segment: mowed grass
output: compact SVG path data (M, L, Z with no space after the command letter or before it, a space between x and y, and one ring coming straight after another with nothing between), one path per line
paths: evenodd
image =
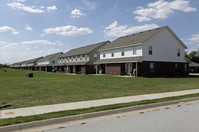
M10 103L13 105L8 108L16 108L32 106L44 105L60 103L74 102L81 101L108 98L126 96L139 95L144 94L166 92L184 90L195 89L199 88L199 78L195 77L196 78L150 78L136 77L138 78L130 77L121 77L105 75L74 75L62 74L50 73L34 71L34 78L26 78L26 73L30 71L7 69L7 73L0 69L0 104Z

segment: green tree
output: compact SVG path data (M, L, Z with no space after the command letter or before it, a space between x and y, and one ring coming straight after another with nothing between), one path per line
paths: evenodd
M197 51L193 51L187 55L189 57L187 57L190 61L194 62L199 63L199 56Z

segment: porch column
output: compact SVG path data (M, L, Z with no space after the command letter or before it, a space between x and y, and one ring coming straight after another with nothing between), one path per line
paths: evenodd
M137 61L136 63L136 78L137 76L138 70L137 65Z

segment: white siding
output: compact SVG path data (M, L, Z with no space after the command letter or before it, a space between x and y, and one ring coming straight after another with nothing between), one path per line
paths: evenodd
M67 57L59 58L58 63L66 63L67 65L67 62L76 62L89 61L90 59L88 55L87 56L86 58L85 56L87 55L84 54L82 55L78 55L81 56L78 58L76 59L77 56ZM82 59L79 58L82 56L84 55L84 57L82 57Z
M48 61L44 61L42 62L38 62L37 65L46 65L51 63Z
M105 59L117 58L130 57L142 56L142 46L135 46L131 47L133 46L129 47L117 49L104 51L102 51L100 53L100 59ZM136 53L134 56L133 53L133 49L137 50L136 51ZM124 56L121 55L121 52L124 51ZM112 53L114 53L114 57L111 56ZM103 54L105 54L105 58L103 56Z
M148 40L143 44L143 61L157 61L174 62L186 62L185 57L185 52L184 48L172 35L167 29L164 29L158 33L154 36ZM148 47L151 46L152 46L152 55L149 55L148 52ZM177 49L180 49L180 57L177 56Z

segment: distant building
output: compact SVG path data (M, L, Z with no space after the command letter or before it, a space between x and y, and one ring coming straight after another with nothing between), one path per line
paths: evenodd
M97 43L95 44L89 45L82 47L73 49L63 54L59 57L58 64L56 64L56 69L60 72L70 73L85 74L93 74L97 71L96 70L94 66L94 62L98 60L100 55L98 50L109 43L110 43L110 41L106 41L104 42Z
M36 66L36 70L43 71L52 72L52 71L55 67L55 66L58 62L58 57L64 53L60 52L58 53L56 53L48 55L40 59L35 63L37 63Z
M189 64L189 72L192 73L199 73L199 63L191 62Z

